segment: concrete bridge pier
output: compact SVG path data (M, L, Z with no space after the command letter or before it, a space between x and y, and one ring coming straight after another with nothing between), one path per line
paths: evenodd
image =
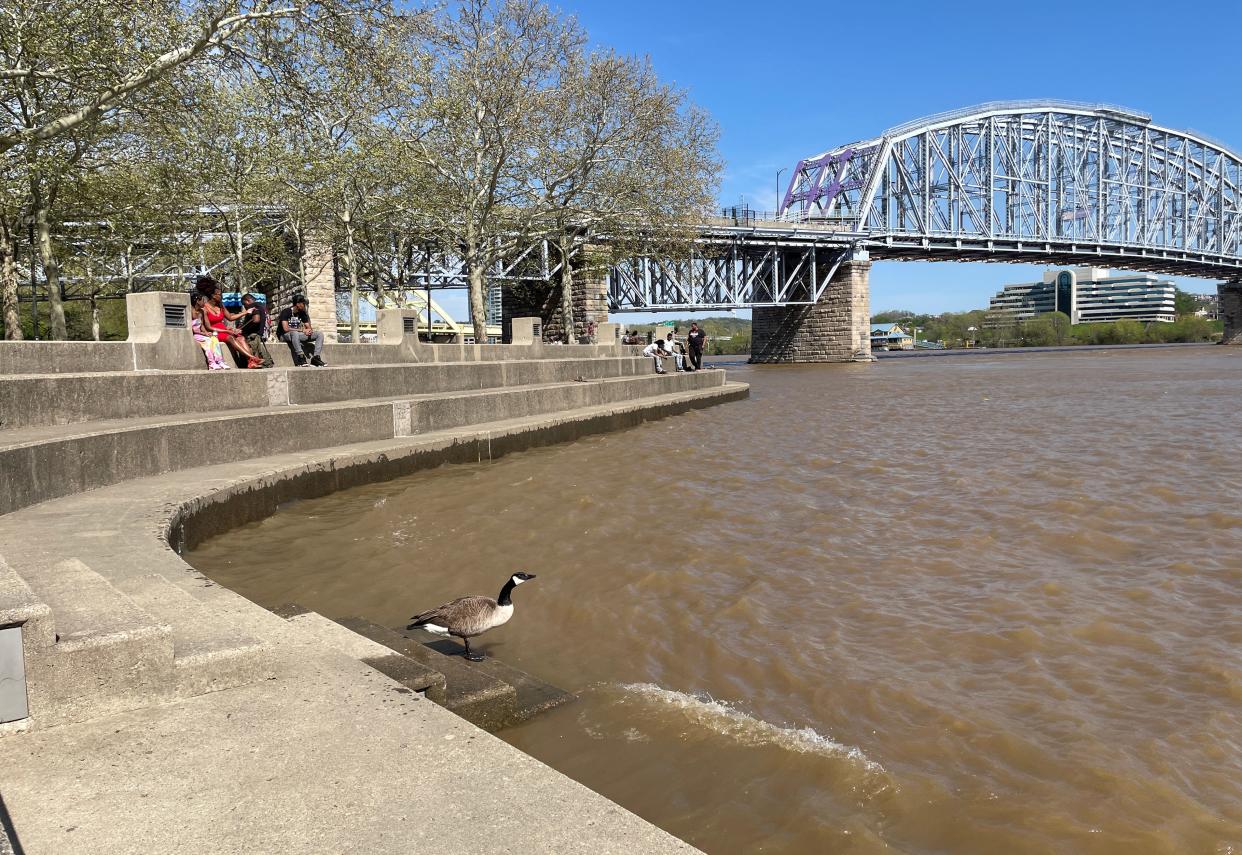
M872 262L863 251L842 262L836 270L817 304L754 308L752 315L752 363L798 363L870 361L869 270Z
M1218 293L1220 314L1224 324L1224 332L1222 343L1232 345L1242 345L1242 278L1218 284Z

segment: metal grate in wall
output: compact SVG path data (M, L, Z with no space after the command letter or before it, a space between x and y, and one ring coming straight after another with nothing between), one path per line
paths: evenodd
M180 304L168 304L163 304L164 318L164 326L170 328L186 328L187 324L187 306Z

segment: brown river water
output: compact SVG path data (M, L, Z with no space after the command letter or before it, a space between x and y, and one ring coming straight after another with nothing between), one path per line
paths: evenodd
M886 360L867 366L731 366L731 376L753 385L750 399L480 465L453 466L293 505L206 544L187 557L208 575L266 606L296 602L332 617L361 616L394 627L416 612L463 594L495 594L511 570L539 575L514 593L514 620L478 640L477 648L581 695L579 701L501 734L505 740L710 853L1242 853L1242 349L1204 347Z

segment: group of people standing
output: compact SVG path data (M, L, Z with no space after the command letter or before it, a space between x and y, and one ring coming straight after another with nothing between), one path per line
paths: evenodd
M271 368L275 363L265 345L272 331L268 311L249 292L241 297L241 311L233 312L223 305L223 291L219 283L210 276L199 276L191 295L191 328L195 340L203 350L209 370L222 370L230 367L225 358L226 349L234 354L237 364L249 369ZM327 366L322 358L324 335L312 327L304 296L297 294L292 298L291 305L280 313L275 324L277 334L290 348L295 366ZM308 362L307 344L314 348Z
M707 334L696 323L692 322L684 344L677 337L680 328L675 327L662 339L658 338L651 342L643 351L643 355L653 358L656 374L664 374L663 360L672 355L677 372L702 370L702 356Z

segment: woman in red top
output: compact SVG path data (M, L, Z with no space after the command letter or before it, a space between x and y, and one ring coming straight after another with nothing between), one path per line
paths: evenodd
M206 297L203 312L207 324L215 333L218 340L248 360L247 368L261 368L264 362L250 351L243 336L235 329L228 326L227 321L233 321L244 317L254 309L239 313L230 313L222 304L222 290L219 284L209 276L202 276L196 281L196 289Z

